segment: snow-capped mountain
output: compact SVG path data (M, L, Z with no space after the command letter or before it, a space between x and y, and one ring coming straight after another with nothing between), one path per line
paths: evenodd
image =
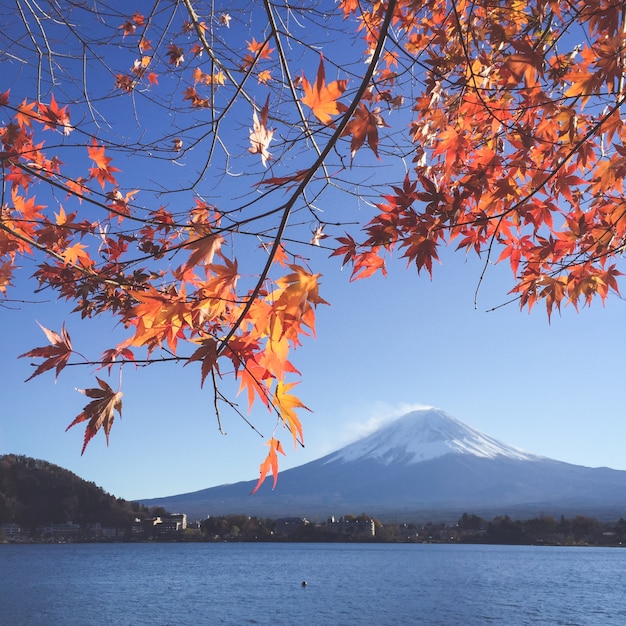
M276 489L271 491L271 480L267 481L254 496L249 496L257 480L214 487L191 493L142 501L149 506L162 506L171 511L183 512L192 518L234 513L271 517L306 516L320 519L332 514L365 513L384 519L452 518L464 512L483 514L535 515L540 513L589 514L626 516L626 471L572 465L525 452L481 433L436 408L411 412L364 438L322 458L280 473Z
M437 409L430 409L411 412L364 438L326 457L326 462L353 462L359 460L372 459L384 465L396 463L411 464L422 462L449 454L470 454L477 457L490 458L502 457L519 460L537 460L541 458L501 442L486 435Z

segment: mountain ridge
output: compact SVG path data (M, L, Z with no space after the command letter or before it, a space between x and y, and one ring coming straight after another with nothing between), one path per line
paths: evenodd
M257 480L222 485L189 493L140 501L149 506L160 506L196 517L239 513L271 517L293 515L323 518L331 514L366 512L381 519L416 516L453 517L463 512L503 514L516 511L520 514L551 513L594 513L600 515L605 511L626 512L626 471L578 466L528 453L490 437L437 409L428 409L409 413L372 434L316 460L280 473L275 491L268 480L254 496L249 496Z

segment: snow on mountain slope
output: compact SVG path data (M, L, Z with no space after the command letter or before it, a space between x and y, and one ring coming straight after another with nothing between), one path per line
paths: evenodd
M438 409L426 409L412 412L385 426L372 434L325 457L325 462L352 462L358 460L371 459L385 465L400 463L409 465L451 454L462 454L485 458L503 457L518 460L540 460L542 457L528 453L490 437L466 425Z

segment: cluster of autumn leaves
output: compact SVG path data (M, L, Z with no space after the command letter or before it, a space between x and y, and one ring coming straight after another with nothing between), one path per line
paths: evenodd
M501 3L425 2L416 13L413 3L399 2L395 8L395 21L403 26L405 47L428 68L425 90L415 99L410 130L414 144L413 172L378 203L379 211L365 228L366 237L359 242L347 233L336 252L354 265L354 277L364 277L384 268L385 255L396 248L414 266L431 274L439 245L454 243L458 249L479 253L487 264L507 260L517 281L511 292L522 306L529 308L543 300L549 315L563 304L589 304L598 295L603 302L610 292L618 293L618 263L626 241L626 206L622 198L626 131L623 123L625 48L625 17L622 3L608 0L568 3L550 1ZM387 59L388 71L400 65L403 56L394 51ZM370 26L381 20L375 6L362 19ZM367 28L371 47L376 43L376 28ZM353 4L343 3L347 12L356 10Z
M393 252L431 275L442 244L478 254L486 263L507 261L516 280L511 293L524 308L543 300L549 315L565 303L579 305L618 291L618 262L626 241L626 210L622 186L626 171L626 131L620 112L626 98L624 75L626 38L623 3L616 0L505 2L449 0L365 2L342 0L337 7L339 17L362 36L366 66L362 89L348 91L348 78L326 80L326 60L320 55L314 81L300 74L285 85L296 109L309 111L300 141L312 143L318 152L314 164L283 176L268 174L256 184L286 192L273 241L263 243L268 258L256 281L243 287L237 257L225 253L226 237L238 231L225 212L197 197L184 221L164 207L138 211L137 189L123 191L108 147L92 135L84 145L85 175L68 177L58 156L49 156L38 134L46 130L69 138L74 129L68 107L33 99L14 104L8 91L0 95L0 131L3 196L0 226L0 292L6 295L21 257L37 257L35 277L41 286L52 287L85 318L107 312L119 317L129 336L91 362L108 369L126 363L148 363L163 351L172 361L200 364L201 384L212 384L216 396L237 410L234 403L219 395L218 381L226 372L235 374L250 409L257 401L275 413L296 444L304 439L298 411L306 408L293 392L295 369L289 355L315 328L315 307L326 302L319 295L319 277L300 259L286 252L281 239L292 208L340 141L348 141L351 164L365 143L378 159L382 134L391 129L381 111L398 111L407 148L396 147L406 173L376 203L368 224L337 236L329 252L352 267L352 280L386 272L386 262ZM245 93L230 67L214 55L208 38L216 24L200 20L193 4L185 0L187 48L163 41L160 55L148 38L150 20L137 12L117 26L120 38L136 38L140 55L129 72L114 74L114 87L130 95L142 85L158 94L160 72L184 70L186 58L199 59L180 98L191 109L213 111L215 90L234 83L236 93ZM256 78L260 89L274 85L273 64L288 76L280 32L276 27L266 38L245 43L237 71ZM121 392L97 377L98 386L83 391L91 400L69 426L85 423L84 449L99 430L108 437L117 411L121 415ZM280 122L273 110L274 90L252 108L248 149L267 169L276 160L270 149ZM42 360L30 378L52 369L59 374L76 353L64 326L60 333L42 327L50 344L22 355ZM37 204L34 188L43 183L79 204L75 211ZM257 488L271 471L275 483L282 444L273 434ZM230 28L231 16L226 11L216 16L219 27ZM319 148L313 129L335 130L320 136L330 143ZM326 236L321 221L311 241L316 246ZM173 136L173 153L183 150L183 140ZM199 61L203 53L212 59L208 67ZM268 4L270 25L275 16Z

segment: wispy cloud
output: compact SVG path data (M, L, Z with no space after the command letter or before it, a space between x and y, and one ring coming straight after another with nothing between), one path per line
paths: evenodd
M354 413L346 418L340 429L334 433L333 441L323 445L320 451L320 456L333 452L374 432L385 425L412 411L429 409L433 406L417 403L389 403L379 402L366 408L360 407L355 407Z

